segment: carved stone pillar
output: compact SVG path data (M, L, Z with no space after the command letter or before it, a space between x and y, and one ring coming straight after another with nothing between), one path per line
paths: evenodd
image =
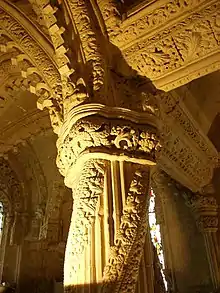
M147 223L149 179L149 166L155 164L155 152L160 147L156 128L146 120L138 123L138 118L134 123L129 112L118 108L112 109L108 108L105 115L101 115L105 107L100 107L99 115L85 115L86 107L81 106L74 110L70 120L62 128L57 142L58 152L57 164L61 172L65 177L65 182L68 187L72 188L74 201L72 217L66 249L64 271L64 284L66 292L75 292L79 290L99 292L135 292L147 231ZM90 108L98 106L90 104ZM79 118L76 122L76 114Z
M216 233L218 229L218 213L217 215L218 206L216 201L214 197L201 195L196 194L186 200L187 205L190 207L196 220L197 225L204 237L205 244L209 263L210 270L213 286L216 290L220 285L219 262L219 255L217 239Z
M176 179L195 191L199 190L211 179L216 152L207 142L206 137L200 133L176 97L157 91L147 79L140 76L127 65L119 49L108 41L120 21L120 13L117 7L118 1L110 0L101 1L73 0L65 0L51 4L50 0L29 0L38 9L38 14L44 21L53 44L54 54L50 54L48 59L36 43L32 61L41 60L37 65L42 73L39 85L31 85L31 90L40 96L38 108L48 108L53 128L58 135L57 147L58 151L57 165L61 173L65 178L65 184L73 190L74 205L65 258L64 283L66 292L74 292L77 287L82 286L84 291L94 284L103 283L99 289L105 292L134 292L146 233L147 195L149 184L149 166L155 163L157 151L159 165ZM163 134L163 148L159 152L159 142L157 130L158 122L156 115L158 101L160 105L160 117ZM24 42L23 51L29 53L29 49ZM7 29L7 20L1 25Z

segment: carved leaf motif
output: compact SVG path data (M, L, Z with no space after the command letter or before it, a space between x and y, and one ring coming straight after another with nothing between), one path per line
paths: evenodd
M69 167L76 162L78 156L89 149L93 152L93 148L99 148L99 151L103 151L105 152L111 148L113 152L119 153L122 151L126 150L128 156L129 152L132 156L132 157L142 155L146 152L154 161L155 157L155 151L160 147L159 140L156 133L156 129L148 125L142 125L134 124L128 121L119 120L113 122L113 121L98 117L90 117L85 120L81 120L74 124L69 133L64 139L64 143L60 144L57 162L61 172L65 175L65 168L67 171Z
M183 36L177 38L179 39L181 43L180 47L182 47L180 50L184 60L188 62L194 58L198 49L201 44L201 39L202 41L201 34L197 32L193 32L188 35Z
M151 61L150 63L152 63L152 62L156 64L163 64L169 62L170 58L171 57L167 54L161 51L158 51L157 53L156 48L154 52L153 50L150 52L146 52L143 54L143 58L144 56L146 61L148 57Z
M220 13L218 12L219 13L215 16L212 26L213 27L215 36L217 40L219 46L220 40Z

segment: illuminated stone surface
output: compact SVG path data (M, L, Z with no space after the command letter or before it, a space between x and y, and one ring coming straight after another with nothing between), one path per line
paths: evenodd
M16 284L19 292L46 293L62 291L62 282L65 292L125 293L182 292L208 292L219 287L218 208L219 175L218 170L218 143L219 82L220 50L219 44L220 28L219 1L190 0L182 1L161 0L155 1L77 0L0 0L0 201L3 206L3 224L0 259L0 276L3 281Z

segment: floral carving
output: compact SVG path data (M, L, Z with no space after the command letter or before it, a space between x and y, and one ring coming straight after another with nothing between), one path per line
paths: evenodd
M218 219L217 215L210 215L206 216L201 216L197 218L197 225L200 230L206 232L216 232L218 229Z
M98 0L98 5L103 17L107 31L108 36L109 36L111 40L112 35L114 37L117 33L119 29L121 22L121 15L119 11L120 5L119 1L115 0Z
M186 12L194 8L194 9L206 1L202 0L198 0L194 1L190 0L184 1L180 0L174 1L169 0L164 2L159 7L155 7L150 6L143 8L144 12L144 15L138 18L134 17L130 17L121 24L117 32L113 35L112 35L111 39L116 45L120 46L125 47L128 42L146 34L151 34L151 32L159 27L163 27L163 24L169 21L174 17L179 17L183 12Z
M202 74L216 70L219 66L219 62L215 62L212 66L207 67L205 62L204 68L198 65L196 71L187 70L187 78L183 71L183 67L190 66L198 61L213 57L220 53L219 48L218 18L219 16L219 1L209 6L201 6L200 11L196 11L192 14L190 14L182 20L163 30L158 27L158 31L153 35L149 35L148 31L143 30L144 37L140 41L126 42L131 45L122 47L123 54L128 63L140 73L148 77L152 80L155 80L157 85L167 91L189 81ZM165 77L175 72L180 69L182 70L180 77L173 80L171 76L168 81ZM176 2L172 4L175 13L182 5L186 5L181 1L179 7ZM158 22L166 22L162 17L158 17ZM186 6L190 7L195 4L188 1ZM201 2L206 3L203 1L196 1L196 6ZM165 14L167 13L166 9L161 9ZM173 17L170 10L168 15ZM123 38L126 36L122 33ZM146 25L142 27L147 28Z
M71 165L75 163L80 154L81 154L86 150L90 149L90 152L95 151L106 153L110 150L112 154L117 154L119 155L125 153L131 157L146 157L147 154L150 160L155 160L155 154L160 146L159 140L156 129L149 125L140 125L124 120L113 120L102 118L97 116L93 116L81 120L74 124L68 134L63 138L58 140L59 149L58 154L57 163L62 174L65 175L66 171Z
M101 47L99 39L96 35L98 30L95 28L95 24L91 16L91 12L89 7L90 3L88 1L84 0L79 1L75 0L64 1L67 8L67 13L68 13L73 25L76 29L76 34L81 43L82 49L82 57L87 64L87 69L88 69L87 73L85 71L85 75L89 72L89 78L93 85L93 91L99 91L102 86L104 82L104 61L102 57L101 51Z

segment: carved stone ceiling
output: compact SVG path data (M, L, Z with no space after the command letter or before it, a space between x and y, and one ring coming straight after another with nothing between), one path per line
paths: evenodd
M124 57L129 64L142 75L147 76L157 87L166 91L176 88L189 82L195 79L219 69L220 65L219 29L220 27L220 0L214 0L209 1L203 0L184 0L186 1L179 0L175 1L169 0L159 0L155 1L141 1L141 3L125 13L125 18L121 24L113 29L110 38L113 43L120 48ZM126 0L124 4L126 7Z

